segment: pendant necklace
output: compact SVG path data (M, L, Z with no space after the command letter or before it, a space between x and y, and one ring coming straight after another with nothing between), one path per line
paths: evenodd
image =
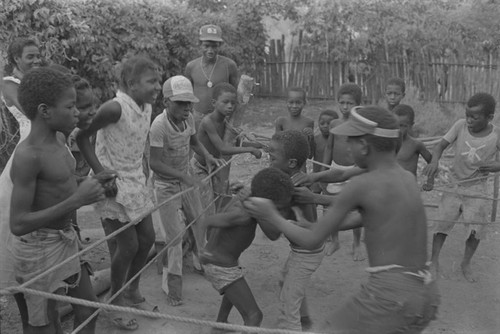
M209 76L208 77L203 67L202 59L200 60L201 68L202 72L207 80L207 87L211 88L213 87L213 83L211 80L213 73L218 61L218 54L216 57L216 61L211 71Z

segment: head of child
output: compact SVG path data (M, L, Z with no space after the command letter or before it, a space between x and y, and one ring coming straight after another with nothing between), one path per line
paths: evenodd
M237 104L237 92L235 87L230 84L226 82L221 82L213 87L212 96L212 101L214 112L218 114L223 117L226 117L231 115L235 109Z
M200 44L202 52L203 57L208 60L212 61L216 60L219 48L222 44L223 41L221 28L217 25L209 24L210 25L205 25L200 28L199 35Z
M257 173L252 180L251 185L251 195L255 197L267 198L272 201L282 216L289 218L291 214L291 210L292 194L294 187L289 176L281 170L272 167L261 170Z
M356 84L352 83L346 83L341 85L338 92L337 96L337 100L341 114L344 119L348 119L350 111L353 107L361 105L362 97L362 91L360 87Z
M338 116L336 112L332 110L324 110L319 114L318 125L319 129L324 138L329 136L330 125L333 120L338 119Z
M270 167L276 168L290 175L292 175L301 170L309 155L309 144L306 135L299 131L295 130L287 130L274 134L269 144Z
M467 125L469 132L474 133L479 133L485 130L493 119L496 105L496 102L493 96L487 93L476 93L467 101L465 114L466 118Z
M400 140L399 127L396 117L387 110L379 106L353 107L349 120L331 130L334 135L348 136L348 140L349 148L357 166L364 168L370 168L369 164L371 160L384 156L388 153L395 157L396 152L396 148Z
M299 87L292 87L287 90L287 107L289 114L291 118L296 118L300 117L307 100L307 96L306 92L303 88Z
M19 87L18 94L19 100L26 115L34 124L39 123L45 123L51 130L69 133L74 129L78 122L79 111L76 107L76 92L70 76L50 68L35 68L26 73Z
M388 80L386 86L386 90L385 92L386 100L389 110L393 110L396 106L400 104L401 100L405 97L405 90L406 86L403 80L399 78L392 78Z
M76 93L76 107L79 112L79 121L77 125L78 129L86 129L89 127L96 112L95 107L95 102L93 92L91 87L87 80L84 79L77 75L73 75L69 69L59 64L53 63L47 67L58 71L71 77Z
M40 66L41 61L39 48L37 43L34 40L26 38L18 38L11 43L7 51L8 55L7 56L8 61L11 71L15 68L22 73L26 73L30 69Z
M193 107L193 103L199 102L199 100L194 94L192 85L189 79L181 75L177 75L168 79L164 84L162 92L163 94L163 101L168 113L169 117L175 121L180 122L187 119Z
M403 139L407 138L408 132L413 128L415 115L413 108L407 105L403 104L399 104L393 109L393 113L398 119L400 128L400 132Z
M128 95L140 106L147 104L153 104L161 89L160 82L160 78L157 65L148 58L141 56L135 56L125 60L121 66L119 78L119 83L120 89Z

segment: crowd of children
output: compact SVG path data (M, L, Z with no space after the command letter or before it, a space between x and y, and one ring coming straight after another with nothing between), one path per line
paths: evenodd
M435 317L440 300L434 276L439 273L439 254L446 238L460 215L471 222L461 267L467 281L476 281L469 262L486 233L487 209L481 198L487 191L486 175L500 171L497 155L500 148L500 130L491 123L497 102L490 94L477 93L468 100L464 119L457 121L430 154L424 144L413 137L414 108L400 103L405 94L405 81L394 77L386 85L387 108L362 105L362 88L351 82L340 86L337 95L338 113L331 109L320 111L316 135L314 121L302 114L308 98L305 89L294 87L287 90L287 116L279 117L267 150L271 165L253 176L250 189L240 189L238 194L229 195L229 180L211 172L225 166L225 156L249 153L259 159L262 145L238 145L224 141L228 118L238 105L236 83L221 82L203 87L205 105L210 92L212 111L195 121L193 106L201 101L193 88L193 80L178 74L161 83L157 65L145 56L132 57L122 61L117 96L101 105L95 113L92 90L88 82L56 66L39 68L39 54L35 42L25 40L16 42L9 53L17 80L5 78L4 103L27 122L29 132L24 134L1 176L1 288L27 281L78 252L81 246L76 231L76 209L93 203L106 236L129 224L128 228L107 241L111 260L111 295L117 295L111 304L158 312L158 307L150 304L140 292L140 277L131 282L122 294L116 293L143 268L155 240L166 245L161 286L171 307L182 304L182 279L183 257L182 236L187 222L199 220L192 228L195 244L193 260L222 298L216 321L225 323L234 305L248 326L260 326L263 316L239 264L239 256L252 244L258 226L271 241L285 235L291 248L282 270L278 328L301 331L313 327L306 296L312 274L319 268L325 255L331 255L339 248L338 231L353 229L353 260L362 261L367 255L370 275L363 289L328 317L327 329L347 333L421 332ZM451 143L456 146L451 185L444 191L438 208L440 221L434 228L430 266L427 254L427 221L416 178L420 155L428 164L423 174L433 181L443 152ZM92 301L97 300L89 279L90 266L76 258L30 287L50 292L66 289L68 295ZM61 333L61 329L55 301L19 293L15 295L25 333ZM106 312L107 317L120 329L133 330L139 328L136 319L119 312ZM89 317L93 309L74 304L75 328ZM204 27L199 34L206 45L211 32L220 43L220 27ZM151 213L155 204L168 201L159 209L160 225L156 238ZM161 91L165 110L152 120L152 105ZM95 319L84 328L85 333L95 333ZM308 158L314 159L312 174L305 171ZM167 200L182 191L182 196Z

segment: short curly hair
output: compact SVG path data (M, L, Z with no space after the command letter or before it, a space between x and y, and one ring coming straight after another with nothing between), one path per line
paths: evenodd
M360 105L362 101L362 91L360 86L354 83L345 83L340 86L337 95L337 100L338 98L339 100L342 95L349 95L353 98L356 103L356 105Z
M237 91L235 87L229 83L225 82L221 82L221 83L216 84L213 89L212 95L212 99L217 100L219 96L226 92L237 94Z
M63 92L70 88L75 88L70 76L59 71L49 68L34 68L27 72L23 78L18 90L18 97L22 108L27 117L32 120L36 117L38 108L41 104L45 104L49 106L55 106Z
M269 167L258 172L253 178L251 182L251 192L252 196L266 198L271 200L274 202L283 202L287 200L292 201L292 194L294 187L290 177L282 171L276 168Z
M415 115L415 113L412 107L408 105L404 104L400 104L393 108L393 113L398 116L407 116L411 123L412 124L414 123Z
M125 60L124 60L119 69L119 84L122 89L126 89L129 88L129 81L135 82L139 80L141 76L146 70L150 70L157 71L158 67L152 60L145 56L134 56Z
M392 77L394 78L390 78L387 82L386 87L390 85L398 86L401 88L401 92L404 93L405 93L406 86L404 80L400 78L396 77Z
M296 159L297 161L298 168L302 168L308 157L310 153L310 149L308 140L307 136L303 133L299 131L295 130L288 130L280 132L273 135L272 140L277 142L283 145L284 152L286 159Z
M398 121L395 116L383 107L373 105L364 107L358 110L358 114L378 124L377 127L384 129L399 129ZM362 136L362 137L366 138L367 142L377 151L382 152L396 151L400 142L401 138L389 138L377 136L371 134L367 134Z
M494 98L491 94L481 92L475 94L471 97L469 99L467 102L467 106L470 107L482 106L483 111L485 116L489 116L495 114L496 102Z

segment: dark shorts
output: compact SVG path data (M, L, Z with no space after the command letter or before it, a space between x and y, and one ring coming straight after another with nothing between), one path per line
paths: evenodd
M435 281L426 282L421 278L404 273L400 270L389 270L370 275L368 282L362 286L360 291L335 312L328 322L328 329L335 333L363 334L402 333L421 333L436 316L440 298Z

